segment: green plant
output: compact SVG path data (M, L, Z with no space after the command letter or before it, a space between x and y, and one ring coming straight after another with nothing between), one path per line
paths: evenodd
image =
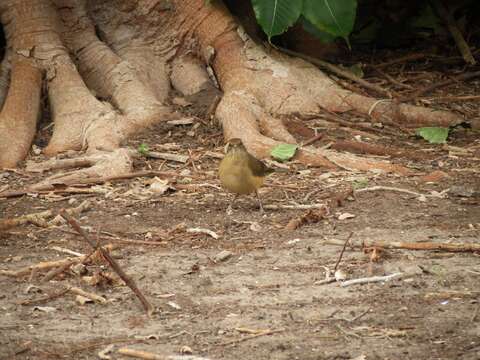
M145 155L149 152L149 148L147 144L143 143L141 143L138 147L137 151L141 154L144 155Z
M301 21L306 30L315 34L322 40L330 40L338 37L342 37L348 42L348 36L353 28L355 20L357 4L357 0L251 0L257 21L270 40L273 36L281 34L298 21Z

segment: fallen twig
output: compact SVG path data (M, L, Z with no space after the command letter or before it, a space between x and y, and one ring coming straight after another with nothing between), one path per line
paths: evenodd
M16 218L4 219L0 220L0 232L15 227L23 225L30 223L38 226L45 227L56 224L55 219L47 223L47 219L54 216L53 210L48 210L42 212L24 215L20 216ZM77 207L66 210L69 213L77 215L86 210L90 208L91 204L89 201L84 201Z
M331 278L322 279L324 280L319 280L314 282L314 285L322 285L331 283L336 282L336 279L333 277L329 277Z
M186 229L187 234L188 233L194 233L198 234L198 233L202 234L206 234L214 238L214 239L218 239L219 237L219 235L213 231L205 228L190 228Z
M412 89L412 86L407 84L405 84L397 80L393 77L379 68L374 66L373 65L373 69L379 73L382 76L388 80L392 84L405 89Z
M419 197L419 198L428 197L440 197L437 195L423 194L406 189L384 186L374 186L365 188L355 190L355 193L359 193L373 191L391 191L400 192L413 195Z
M0 275L3 275L13 277L19 277L29 275L32 271L37 272L42 272L47 271L51 269L60 267L61 268L65 267L63 271L70 266L78 263L82 263L88 259L93 254L90 254L79 257L73 258L68 258L56 261L47 261L28 266L15 271L9 270L0 270ZM102 247L103 251L109 251L115 248L113 244L109 244Z
M136 156L137 157L140 155L151 158L172 161L176 162L185 163L189 160L189 156L179 154L169 153L150 151L144 151L140 152L136 151L132 151L131 154Z
M127 348L121 348L116 351L120 354L131 357L136 358L148 360L167 360L166 356L140 350L131 349Z
M85 254L70 250L71 249L68 249L56 246L52 246L51 249L54 250L71 255L79 257L82 256L86 255Z
M9 229L15 227L30 223L40 226L45 227L47 226L45 218L53 216L51 209L46 211L24 215L14 218L0 219L0 231L4 231Z
M102 255L112 268L120 277L125 283L134 293L138 298L146 310L148 315L153 314L154 308L139 289L133 279L131 278L124 272L116 261L110 254L101 247L96 245L89 237L87 233L82 229L76 220L67 213L65 209L60 210L60 214L87 242L94 250L99 250Z
M369 66L377 68L391 67L393 65L406 62L414 61L426 58L429 56L427 54L419 53L412 53L414 54L409 54L404 56L398 57L392 60L382 63L369 65Z
M341 287L345 287L353 285L370 283L388 281L399 277L403 275L403 273L395 273L390 275L384 276L376 276L365 278L354 279L345 281L340 284Z
M68 186L87 185L103 184L107 182L111 182L125 180L140 177L152 177L156 176L163 177L171 177L175 178L179 175L173 172L157 171L146 170L135 172L112 176L99 177L95 177L78 180L63 184ZM22 190L18 190L6 191L0 194L0 198L5 197L3 198L17 197L32 193L40 193L53 191L54 192L65 192L65 189L58 189L56 188L58 184L53 182L43 183L37 184ZM66 191L69 193L73 191Z
M188 360L211 360L208 358L191 355L187 356L172 356L160 355L153 353L140 350L131 349L127 348L121 348L116 351L120 354L130 357L142 359L147 360L183 360L181 359Z
M443 101L445 102L462 101L480 100L480 95L467 95L463 96L447 96L429 97L428 100L431 101Z
M41 281L43 282L47 282L53 279L58 275L68 270L73 264L71 263L67 263L57 268L53 268L48 272L45 275ZM85 259L86 261L86 256Z
M351 323L352 322L354 322L359 319L366 315L366 314L370 312L371 309L369 307L368 309L356 316L351 319L344 318L340 319Z
M287 205L278 205L270 204L268 205L264 205L265 210L266 209L274 210L287 209L292 209L296 210L301 209L301 210L316 209L320 209L325 208L325 204L309 204L303 205L305 204Z
M69 290L69 288L65 288L58 292L39 298L35 299L21 301L19 304L22 305L27 305L42 304L60 297L67 293Z
M224 342L219 344L221 346L228 346L235 345L241 342L253 339L259 337L276 333L283 332L286 330L282 328L282 329L273 330L269 329L263 330L251 335L247 336L237 339Z
M353 235L353 231L352 233L351 231L345 242L341 252L337 261L334 268L333 272L335 272L337 270L338 266L340 263L347 245Z
M403 102L414 100L431 91L442 87L447 86L453 83L471 79L475 78L480 76L480 71L471 72L465 73L453 78L438 82L419 90L412 94L407 96L400 99L399 100Z
M75 287L70 287L69 286L68 291L74 294L82 296L92 300L98 302L102 304L106 304L107 302L107 300L103 297L99 295L89 292L87 292L79 288Z
M405 242L392 242L374 241L374 242L362 244L355 244L351 243L351 245L358 248L371 247L376 247L388 249L395 249L418 250L438 250L450 252L480 252L480 244L476 244L472 243L471 244L455 243L444 243L422 242L417 243ZM326 244L343 246L344 242L341 240L330 239L323 242Z
M360 339L363 337L352 331L348 331L344 329L344 328L339 325L335 326L344 334L348 336L349 336L355 337Z
M471 52L469 46L465 40L451 12L449 12L441 0L431 0L430 2L437 13L442 19L446 24L463 58L467 63L471 65L475 65L476 61Z
M98 238L102 240L106 240L110 242L129 244L142 245L163 246L165 246L165 242L158 241L140 240L131 239L123 238L119 237L114 234L112 234L106 233L109 235L98 235ZM78 233L76 232L71 231L63 229L58 229L61 231L69 234L78 235Z
M311 145L322 138L323 137L323 133L320 133L307 140L302 144L302 147L306 146Z

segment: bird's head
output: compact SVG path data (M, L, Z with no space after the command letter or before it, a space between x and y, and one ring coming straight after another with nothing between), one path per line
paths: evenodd
M245 150L245 148L240 138L231 138L227 143L225 147L225 151L226 153L238 150Z

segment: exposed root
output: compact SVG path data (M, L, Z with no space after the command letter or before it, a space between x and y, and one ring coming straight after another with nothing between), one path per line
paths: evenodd
M225 94L217 109L217 116L222 122L226 139L238 137L242 140L251 153L260 158L266 158L270 156L270 152L273 147L279 144L279 142L262 135L259 127L257 114L265 115L260 107L256 105L253 98L239 92L231 94ZM400 165L391 164L390 162L373 159L367 159L351 154L338 153L334 151L322 150L316 149L312 147L306 147L299 150L295 160L314 166L320 166L332 169L339 167L344 169L368 171L376 169L386 172L391 172L406 175L414 174L414 172ZM283 128L283 124L279 123L274 128ZM293 143L295 141L290 140L285 142Z
M203 90L212 86L212 84L204 65L200 61L200 60L190 55L185 55L177 58L172 62L172 69L170 77L173 87L185 96L188 96L196 94Z
M38 164L29 164L28 170L40 172L51 170L74 168L81 167L87 167L82 169L54 175L30 187L31 190L47 190L52 189L57 185L69 185L78 183L90 179L96 179L108 176L114 176L129 173L133 167L133 163L129 151L126 149L121 148L110 152L102 152L98 151L93 154L73 159L52 159L46 162Z
M373 121L404 126L433 125L445 126L462 121L459 117L452 113L402 104L389 100L380 100L356 94L341 87L311 64L299 59L289 57L274 50L269 51L238 34L236 25L226 8L218 4L210 7L202 6L202 0L179 1L175 2L178 12L178 21L182 22L187 32L191 31L198 40L201 48L200 52L205 52L209 48L215 49L215 56L212 62L218 81L225 94L217 109L216 114L222 125L226 139L240 137L248 149L258 157L268 157L271 149L280 142L295 143L294 139L277 119L299 115L320 114L322 108L330 112L344 112L354 110L370 117ZM413 172L404 167L373 159L366 159L356 156L305 148L299 151L296 160L312 165L332 168L339 167L354 170L379 170L407 175Z
M6 98L9 85L10 81L10 73L11 67L8 54L6 54L0 64L0 109L1 109L3 105Z
M55 125L53 135L48 145L43 152L47 155L52 155L70 150L94 149L98 148L108 150L118 148L121 138L115 125L120 117L107 103L103 103L95 99L85 84L72 63L56 63L56 76L48 80L49 96ZM104 124L110 124L110 137L98 137L97 132L103 128Z
M33 121L39 112L39 101L41 85L40 72L45 71L51 113L55 125L52 138L44 153L51 156L69 150L85 150L86 155L76 160L53 160L38 169L83 168L50 178L38 185L42 189L57 183L68 184L86 179L113 176L131 171L132 161L127 151L119 148L125 139L154 123L176 117L165 104L170 87L169 76L174 87L185 95L197 94L213 86L205 67L210 65L225 96L218 105L216 115L223 127L226 138L239 137L254 155L264 159L277 144L297 142L281 122L296 116L302 118L325 111L336 112L356 111L376 122L411 127L422 125L448 126L463 120L452 113L397 103L389 99L374 99L344 89L310 63L257 45L237 32L237 23L220 2L208 7L203 0L171 0L165 9L156 2L139 1L88 2L84 0L14 0L0 4L0 16L6 32L10 57L20 53L39 68L32 67L29 81L35 86L22 86L30 94L14 93L15 85L26 74L14 65L9 96L4 107L5 114L14 104L24 124L13 129L4 128L3 112L0 118L0 166L13 166L26 156L35 127ZM365 171L378 170L406 175L413 173L410 169L384 161L310 147L301 147L294 160L315 166ZM0 73L0 99L4 69ZM10 141L1 141L3 136L8 136ZM22 27L28 30L16 34Z
M37 115L40 109L41 81L42 76L41 71L30 63L17 57L13 65L12 78L7 97L4 105L0 114L0 167L15 167L17 163L25 158L30 148L36 131Z
M70 150L86 150L88 156L76 161L56 162L52 168L61 168L88 164L91 168L61 175L56 181L67 183L90 177L99 177L129 172L132 164L127 152L118 149L122 142L133 134L158 121L171 119L173 115L162 102L167 97L169 86L164 60L154 56L153 52L145 47L140 51L140 44L117 46L126 61L98 39L94 26L87 13L84 0L56 0L54 6L50 0L36 0L29 3L20 0L11 2L0 9L1 19L5 26L7 41L13 50L31 57L30 62L39 66L18 66L14 63L10 88L11 100L7 100L3 110L4 123L15 127L10 129L0 123L0 166L14 166L27 155L36 128L35 123L40 110L41 69L45 69L50 108L55 127L52 138L44 151L47 156ZM16 34L23 26L41 35L33 36L27 32ZM79 71L72 61L68 52L74 53ZM110 101L104 103L95 97ZM9 137L2 142L2 136ZM3 74L9 69L6 65Z

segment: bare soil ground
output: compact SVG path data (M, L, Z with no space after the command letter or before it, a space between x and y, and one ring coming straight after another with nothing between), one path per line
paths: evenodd
M46 272L34 271L20 277L0 276L0 359L97 359L100 352L112 344L111 359L124 359L115 350L123 346L169 356L185 353L216 359L480 359L480 254L384 249L372 262L372 253L348 246L340 264L349 279L400 272L405 275L393 281L343 287L339 283L319 284L325 277L325 267L333 269L342 247L325 243L329 240L344 240L352 233L352 243L379 241L480 244L480 145L478 132L461 128L453 130L447 146L432 145L394 129L372 129L370 139L382 145L403 147L416 157L400 156L386 159L416 169L418 176L406 177L377 173L333 172L291 164L271 175L261 193L264 205L328 204L331 213L324 218L289 232L284 226L309 211L304 209L268 209L262 216L253 197L240 197L230 218L224 213L232 196L223 191L215 174L219 162L214 153L222 153L223 140L220 128L201 117L207 106L178 102L186 114L200 116L189 126L160 125L126 144L134 149L144 142L152 150L173 152L190 156L188 164L152 159L137 161L135 169L175 171L178 175L170 179L171 188L163 194L150 191L151 178L138 178L85 187L83 194L37 194L0 200L0 216L5 219L52 209L55 214L62 208L71 208L88 199L92 207L77 218L95 239L98 233L102 243L118 245L112 253L158 310L150 319L129 288L125 287L100 260L87 262L83 273L76 267L62 272L49 281L43 281ZM52 261L74 256L61 252L60 247L88 255L90 248L68 225L41 227L30 224L0 234L0 270L17 270L45 261ZM0 172L0 188L19 189L44 177L20 170ZM324 146L333 138L351 139L356 135L368 142L368 132L326 128L314 119L305 125L328 134L314 146ZM408 189L426 197L394 191L365 191L346 199L338 208L332 200L349 189L368 188L377 185ZM75 294L62 291L71 285L107 298L107 303L78 304ZM446 107L478 117L480 106L473 102L447 103ZM204 233L190 232L192 228L208 229L218 234L218 239ZM97 276L99 284L89 285L88 276ZM216 256L225 251L231 252L225 260ZM32 155L30 159L41 162L42 156ZM125 239L151 243L128 243ZM43 145L45 140L39 137L36 144Z

